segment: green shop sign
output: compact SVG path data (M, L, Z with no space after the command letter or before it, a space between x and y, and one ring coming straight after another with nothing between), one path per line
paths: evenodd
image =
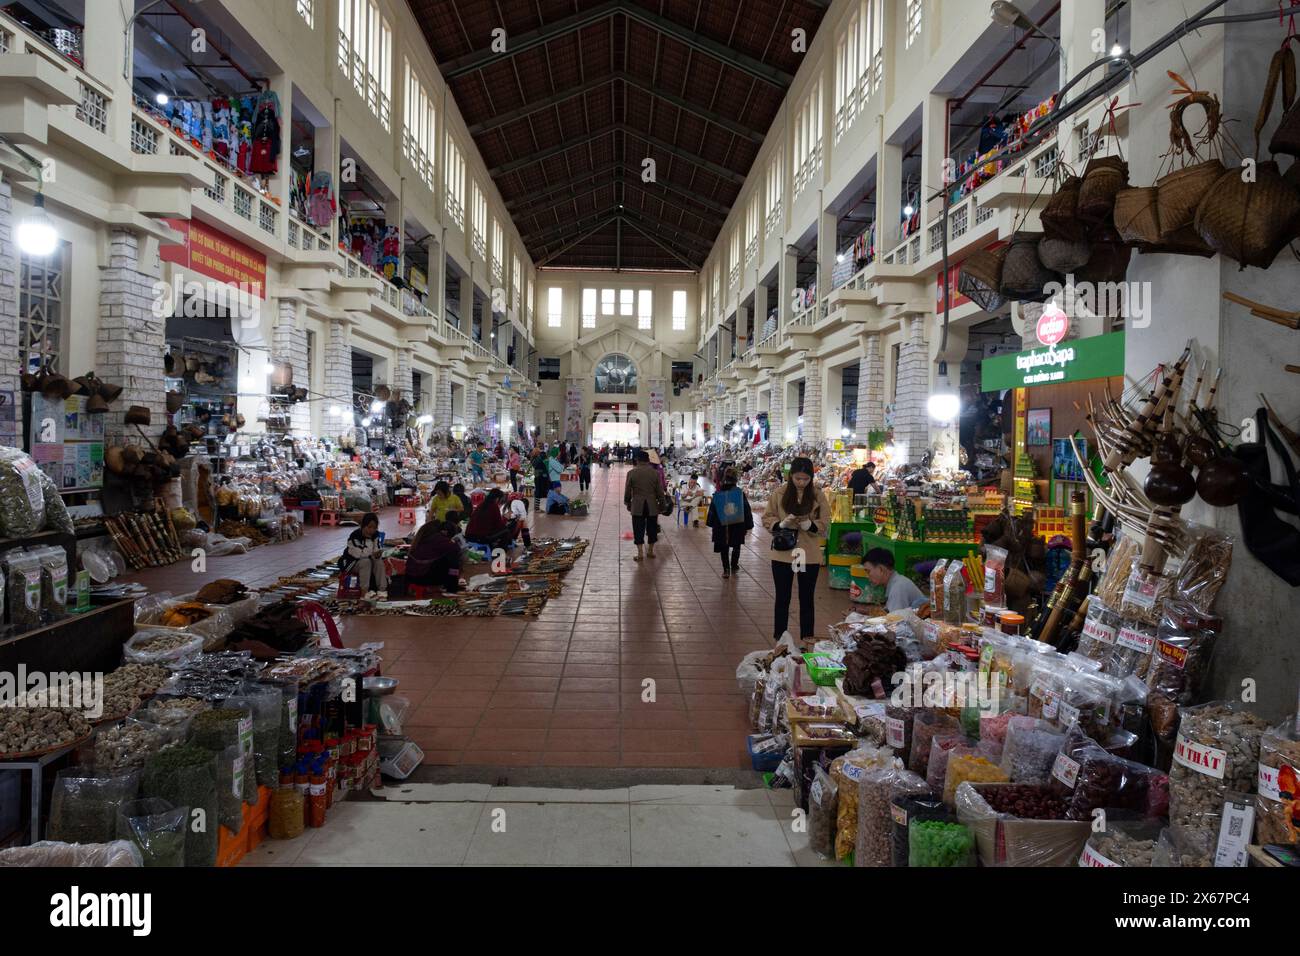
M1119 332L1060 343L1056 345L984 359L981 369L981 391L989 391L1095 379L1123 374L1125 358L1125 333Z

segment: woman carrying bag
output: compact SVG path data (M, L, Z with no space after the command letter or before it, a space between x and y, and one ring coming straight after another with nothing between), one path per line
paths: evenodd
M741 546L754 524L750 503L742 491L737 487L738 475L734 468L728 468L724 473L721 487L713 497L709 507L706 523L712 530L713 550L721 555L724 580L738 573L738 562Z
M824 493L813 481L813 462L804 456L793 459L787 480L773 492L763 517L763 525L773 538L769 554L776 591L774 613L774 640L779 640L788 627L789 611L796 578L798 585L800 638L810 646L815 639L814 622L814 595L823 555L826 529L832 510ZM794 569L797 561L802 570Z

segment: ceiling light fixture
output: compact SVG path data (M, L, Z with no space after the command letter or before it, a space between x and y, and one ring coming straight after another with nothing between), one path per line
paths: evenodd
M45 211L43 194L38 192L35 197L33 211L21 220L17 229L16 240L21 250L31 257L42 258L49 256L57 247L58 234L51 219Z
M170 99L167 93L163 92L158 92L155 97L156 103L160 106L166 106L169 102Z
M903 208L903 213L905 217L909 218L913 215L915 211L914 207L910 202Z

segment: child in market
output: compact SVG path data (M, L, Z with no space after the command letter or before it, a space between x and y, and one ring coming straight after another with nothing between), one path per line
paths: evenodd
M698 506L704 501L705 494L699 480L699 474L692 472L686 490L682 497L682 505L685 512L689 515L694 527L699 528Z
M521 494L513 494L510 500L510 512L512 517L516 522L525 548L532 548L532 543L529 522L529 511L526 496Z

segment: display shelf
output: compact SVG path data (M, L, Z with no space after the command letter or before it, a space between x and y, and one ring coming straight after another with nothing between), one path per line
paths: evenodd
M864 550L879 546L894 554L896 570L912 578L928 594L928 581L921 582L913 572L914 565L922 562L942 558L964 558L969 552L978 551L979 545L975 543L932 543L901 540L874 533L863 532Z

